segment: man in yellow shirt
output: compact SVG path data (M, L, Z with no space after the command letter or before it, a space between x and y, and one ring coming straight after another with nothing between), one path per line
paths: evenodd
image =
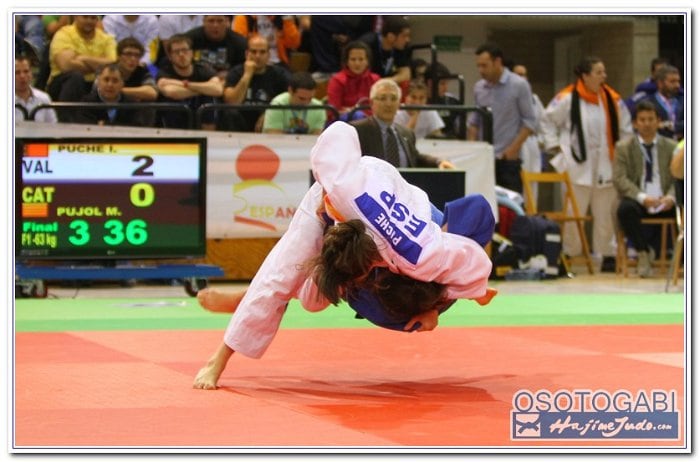
M99 16L83 16L77 15L74 19L73 23L58 30L52 39L49 52L51 72L48 83L48 92L53 101L80 101L83 96L90 92L95 78L95 71L102 66L117 61L116 42L114 38L97 27ZM73 118L66 110L63 114L59 113L59 120L63 122L70 122Z

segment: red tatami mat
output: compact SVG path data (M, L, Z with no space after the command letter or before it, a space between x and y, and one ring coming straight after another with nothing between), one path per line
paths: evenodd
M282 329L267 354L257 361L234 355L215 392L191 389L193 377L222 339L220 331L126 331L58 333L20 333L16 334L14 441L15 448L107 446L172 447L368 446L373 447L440 446L481 447L580 445L683 446L684 441L511 441L511 399L518 390L600 389L607 390L677 390L679 410L683 408L683 325L637 326L441 328L429 333L406 334L379 329Z

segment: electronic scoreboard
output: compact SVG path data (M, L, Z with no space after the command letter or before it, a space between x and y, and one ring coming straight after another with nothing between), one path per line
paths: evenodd
M15 257L20 260L45 259L122 259L145 258L183 258L204 256L206 244L206 138L18 138L15 144Z

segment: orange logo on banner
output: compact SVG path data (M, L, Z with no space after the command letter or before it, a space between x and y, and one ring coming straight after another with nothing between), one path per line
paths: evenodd
M287 207L279 207L280 200L284 195L284 190L278 185L272 181L280 170L280 159L277 153L265 145L251 145L243 148L238 155L235 165L237 175L241 178L241 182L234 184L234 197L245 205L234 212L234 222L241 223L271 231L276 231L275 221L289 219L295 211Z

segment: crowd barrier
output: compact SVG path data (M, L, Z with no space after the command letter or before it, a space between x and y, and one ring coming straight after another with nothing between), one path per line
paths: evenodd
M200 129L204 113L215 111L260 111L269 109L286 110L290 109L303 110L324 110L332 114L328 122L336 120L341 116L334 106L328 104L316 106L301 105L239 104L216 103L204 104L194 111L185 104L156 102L146 103L96 103L74 102L53 102L49 104L40 104L27 113L26 109L20 105L16 104L24 114L26 120L34 120L35 116L39 111L52 109L58 113L62 111L72 111L96 109L146 110L157 111L173 111L185 113L187 122L185 129ZM430 111L428 110L455 112L466 121L466 115L471 112L477 112L483 119L481 138L484 142L492 143L492 115L489 109L484 107L453 105L402 105L401 109L408 110ZM466 123L460 123L457 138L466 141ZM370 106L356 106L349 114L350 121L356 112L369 110ZM155 128L168 128L166 127L151 127Z

